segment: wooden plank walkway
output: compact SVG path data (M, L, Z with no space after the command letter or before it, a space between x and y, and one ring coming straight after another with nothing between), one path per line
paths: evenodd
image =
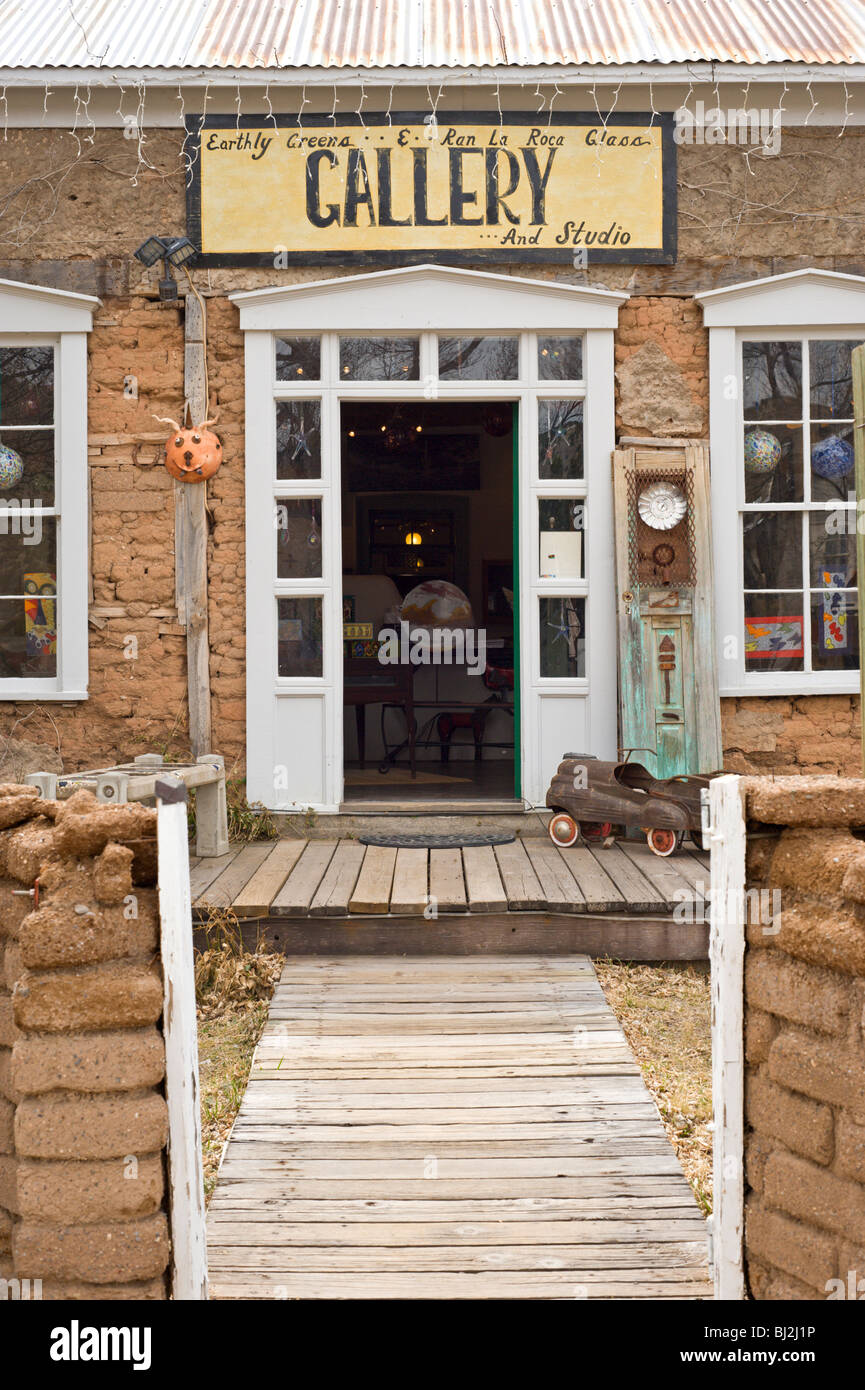
M618 842L607 849L583 847L560 850L545 837L529 835L504 846L430 850L365 847L353 840L282 841L244 846L218 859L201 859L191 870L193 904L200 916L211 907L231 907L239 918L274 918L374 916L422 916L428 908L436 914L499 914L505 912L570 914L671 915L680 902L694 902L699 921L709 880L708 855L688 848L665 860L653 855L644 842Z
M208 1213L208 1248L212 1299L401 1299L526 1298L709 1299L705 1225L623 1035L586 956L409 959L369 957L289 958L279 983Z

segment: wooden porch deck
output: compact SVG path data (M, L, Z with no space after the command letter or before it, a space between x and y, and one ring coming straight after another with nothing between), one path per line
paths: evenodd
M607 1298L672 1300L709 1298L705 1224L622 1033L586 957L290 958L285 965L209 1209L208 1240L211 1297L219 1299Z
M241 919L266 920L269 934L289 953L314 949L333 954L365 949L427 951L537 950L602 952L638 959L701 959L707 956L708 930L704 905L709 881L708 855L690 849L661 860L643 843L620 841L610 847L559 849L537 834L501 846L426 850L365 847L355 840L283 840L251 844L216 859L192 860L191 878L194 910L200 921L214 908L229 908ZM366 924L366 936L351 929Z

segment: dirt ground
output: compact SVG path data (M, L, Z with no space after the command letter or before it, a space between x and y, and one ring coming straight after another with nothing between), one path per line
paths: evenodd
M710 1006L710 979L707 965L669 963L652 965L597 959L595 968L609 1003L619 1019L648 1086L658 1106L666 1130L703 1212L712 1211L712 1132Z

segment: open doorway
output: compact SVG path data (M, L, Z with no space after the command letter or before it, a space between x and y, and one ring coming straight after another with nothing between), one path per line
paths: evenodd
M514 474L517 406L509 401L344 401L341 407L343 602L343 701L346 808L409 804L440 808L482 803L499 808L518 799L519 725L515 696L517 685Z

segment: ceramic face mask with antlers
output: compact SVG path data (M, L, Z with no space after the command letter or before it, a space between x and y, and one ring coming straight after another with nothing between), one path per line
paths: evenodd
M165 465L171 476L180 481L191 483L204 482L216 474L222 462L222 448L220 438L207 427L216 423L216 418L203 421L199 426L192 428L183 428L174 420L164 417L153 417L173 426L174 433L165 445Z

